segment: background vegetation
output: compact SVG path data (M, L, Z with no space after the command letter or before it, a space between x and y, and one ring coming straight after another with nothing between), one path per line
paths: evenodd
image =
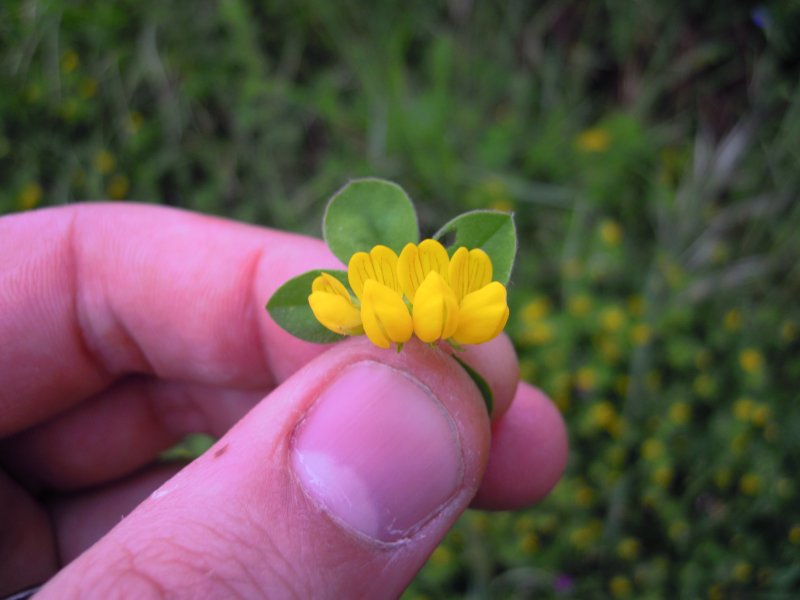
M800 184L800 4L795 0L756 3L715 0L495 1L302 1L4 0L0 13L0 213L96 198L158 202L316 234L326 198L350 177L375 175L398 181L415 199L428 230L469 207L515 210L522 242L513 284L511 333L520 352L524 376L552 395L568 421L573 449L567 475L552 496L531 511L509 514L469 513L437 550L408 593L408 598L486 597L789 598L800 589L800 434L800 302L800 205L797 201Z

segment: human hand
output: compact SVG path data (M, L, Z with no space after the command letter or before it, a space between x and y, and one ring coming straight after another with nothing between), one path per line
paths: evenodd
M45 210L0 218L0 466L0 593L4 594L51 579L40 593L42 598L183 596L190 597L392 597L400 594L453 523L468 506L503 510L529 505L547 493L559 477L566 459L566 436L559 413L541 393L520 382L513 348L505 335L464 353L494 389L495 404L491 425L479 393L461 367L438 350L412 342L400 353L378 349L361 338L325 348L290 337L269 319L262 305L283 281L310 268L340 267L320 241L165 208L92 204ZM193 431L222 437L209 451L186 467L153 463L159 453Z

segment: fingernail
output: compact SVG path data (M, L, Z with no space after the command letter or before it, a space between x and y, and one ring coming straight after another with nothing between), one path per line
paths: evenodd
M335 520L363 535L382 542L393 542L406 538L441 510L460 488L463 477L463 464L460 444L454 423L444 407L427 387L408 374L377 362L365 361L348 367L323 391L296 431L292 455L293 467L308 496L314 500Z

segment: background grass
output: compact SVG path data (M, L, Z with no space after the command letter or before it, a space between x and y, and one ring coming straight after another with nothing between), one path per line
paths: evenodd
M553 495L533 510L510 514L469 513L434 554L407 597L630 597L789 598L800 589L800 494L796 475L800 460L800 303L800 203L800 86L800 3L794 0L759 3L688 0L495 2L361 2L221 0L196 2L5 0L0 15L0 213L98 198L148 200L317 235L325 199L350 177L373 175L396 180L414 197L427 232L466 208L489 207L515 211L522 243L513 282L511 331L527 378L554 397L568 422L573 450L567 474Z

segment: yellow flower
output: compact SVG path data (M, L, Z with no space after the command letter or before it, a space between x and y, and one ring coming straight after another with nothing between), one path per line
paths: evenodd
M645 306L645 301L643 297L639 295L634 295L629 298L627 303L628 307L628 311L633 315L640 316L644 314Z
M357 335L363 332L377 346L387 348L393 343L401 345L414 334L423 342L432 343L438 340L452 340L456 343L474 344L486 342L500 333L506 324L509 316L505 287L492 279L492 264L487 254L479 249L458 248L451 260L442 244L434 240L426 240L418 245L408 243L399 256L391 249L382 245L375 246L368 252L357 252L350 258L347 274L348 282L356 297L355 302L345 287L333 277L325 274L315 280L309 301L312 311L323 326L339 334Z
M641 452L645 459L651 461L657 460L663 456L665 451L664 444L658 438L647 438L641 447Z
M587 315L590 311L592 306L591 299L587 294L578 294L570 297L568 300L568 311L573 315L577 317L582 317Z
M344 335L359 335L364 332L361 322L360 309L355 306L349 293L341 282L327 273L323 273L312 282L312 293L309 297L309 304L315 316L321 324L333 332Z
M34 182L35 183L28 183L21 191L16 202L20 210L29 210L36 207L41 201L43 195L43 191L40 185Z
M753 568L749 563L745 562L740 562L735 565L733 571L733 575L734 579L740 582L745 582L749 580L752 574Z
M653 482L660 487L665 488L669 486L673 480L674 472L672 468L668 465L662 465L654 471L651 478Z
M630 581L627 577L620 575L616 575L611 580L609 584L610 590L614 598L625 598L630 596L632 592L632 585Z
M733 411L737 420L744 421L749 421L755 404L750 398L740 398L734 404Z
M101 150L93 157L93 164L96 170L102 174L108 174L113 170L116 164L116 159L108 150Z
M509 310L506 299L506 288L498 282L492 282L482 288L465 296L460 304L458 326L453 336L454 341L461 344L479 344L492 339L498 335L504 328L509 316Z
M792 544L796 545L800 545L800 524L796 524L791 527L788 536L789 540Z
M740 310L736 309L730 309L725 315L723 321L724 326L726 330L732 331L736 331L741 328L742 320L742 315Z
M669 418L675 423L681 425L688 423L691 418L691 408L687 402L679 401L672 404L669 409Z
M610 135L605 129L598 127L585 130L576 138L575 143L578 149L587 152L602 152L608 148L610 141Z
M604 244L611 247L616 246L620 243L622 236L622 229L618 222L610 219L605 219L600 223L599 230L600 237Z
M787 320L782 323L780 330L781 337L785 342L790 343L794 341L797 338L798 332L800 329L795 321Z
M750 420L752 424L758 427L764 427L772 416L772 412L770 407L764 404L755 404L750 413Z
M398 275L398 257L394 251L384 245L376 245L369 253L363 252L357 252L350 259L348 266L348 280L351 288L359 299L363 301L363 292L366 281L372 280L382 284L398 294L399 298L402 291Z
M625 313L618 307L612 306L603 310L600 316L600 320L602 328L610 332L618 331L625 323L626 319Z
M361 317L365 333L372 343L382 348L389 348L392 343L401 344L409 340L414 332L412 317L400 294L386 285L373 279L369 279L364 282L361 300Z
M447 278L450 261L446 249L436 240L428 239L421 242L418 246L410 243L405 246L397 263L397 272L402 290L410 302L414 303L416 290L421 286L429 273L436 272L443 278Z
M436 240L425 240L417 246L409 244L403 249L397 267L399 278L406 296L414 305L414 329L419 338L429 343L439 339L452 339L459 344L476 344L488 341L500 333L505 326L509 315L505 286L492 280L493 271L491 260L483 250L460 247L448 262L446 249ZM421 302L423 307L418 311L416 307ZM437 275L428 280L432 272Z
M119 174L115 174L111 178L106 189L109 198L116 200L124 199L128 192L130 184L128 179L125 175Z
M760 372L763 366L763 356L759 351L751 348L747 348L740 353L739 360L742 370L750 374Z
M617 546L617 552L620 557L624 559L631 560L638 558L640 552L641 546L640 542L636 538L626 537L619 542Z
M532 554L536 552L539 548L539 538L535 533L531 532L523 536L520 542L520 547L522 551L526 554Z
M552 324L545 321L541 321L527 326L520 336L520 341L526 344L530 344L538 346L552 342L555 338L555 331Z
M756 495L759 491L761 487L761 480L759 476L753 473L746 473L739 479L739 488L741 492L747 495L752 496Z
M461 246L454 254L450 262L448 269L449 280L459 302L467 295L482 288L491 282L493 273L491 261L486 253L479 249L469 250Z
M80 60L78 54L74 51L71 50L66 52L62 58L61 63L61 68L65 73L69 73L75 70L80 64Z
M532 323L541 320L549 314L550 310L550 301L545 296L538 296L523 306L521 312L522 321L526 323Z
M421 285L416 289L412 315L414 331L419 339L429 344L439 339L448 339L453 336L459 323L459 308L456 295L439 272L434 270L428 273Z
M583 367L576 373L576 385L581 391L588 392L594 390L598 382L598 378L595 370L590 367Z

